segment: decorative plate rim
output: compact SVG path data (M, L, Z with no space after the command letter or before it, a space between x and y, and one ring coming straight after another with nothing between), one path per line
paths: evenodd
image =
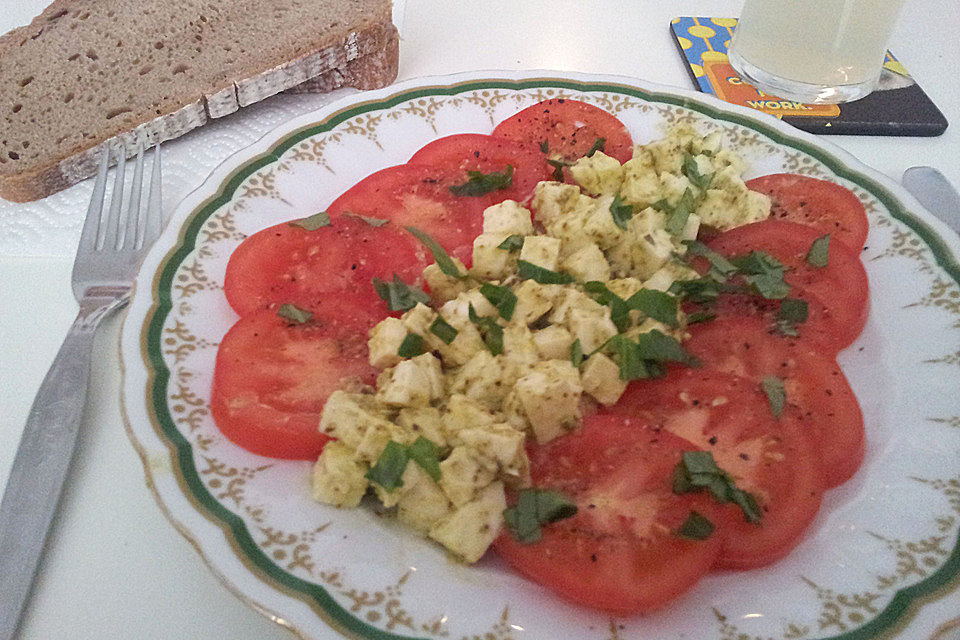
M349 637L382 640L408 640L414 636L394 634L367 624L348 612L320 587L278 569L258 548L243 521L219 504L196 477L190 456L192 445L177 434L169 417L158 417L151 408L166 401L160 394L170 376L165 362L150 355L147 345L154 341L172 302L161 283L170 281L179 257L193 250L199 227L253 172L279 159L284 152L310 136L326 131L352 117L423 96L452 95L470 90L556 88L586 91L613 91L646 101L672 104L764 134L774 142L812 156L836 174L872 193L895 219L907 225L929 247L936 264L960 285L960 241L892 179L870 168L842 149L750 109L734 107L709 96L621 76L551 71L482 71L413 79L377 91L353 94L277 127L252 144L230 156L214 170L204 183L177 205L171 221L180 226L176 242L165 249L158 243L144 264L157 267L140 273L135 303L149 294L150 300L139 324L125 316L121 337L122 410L125 429L143 464L147 484L165 516L199 553L204 562L227 588L256 610L304 638L310 635L249 594L231 577L239 567L223 568L193 530L176 516L167 501L178 497L163 495L154 478L155 456L133 427L127 403L145 401L154 436L167 452L177 485L194 512L223 533L241 569L283 594L305 603L334 630ZM891 633L907 625L925 603L941 598L960 586L960 539L947 560L936 572L920 582L898 590L881 614L860 628L835 636L831 640L865 640ZM140 364L146 366L146 387L132 387L129 369ZM123 345L138 344L141 361L127 363Z

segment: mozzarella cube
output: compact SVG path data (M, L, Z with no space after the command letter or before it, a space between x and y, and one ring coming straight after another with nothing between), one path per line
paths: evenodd
M673 240L669 233L663 229L665 217L661 212L651 208L647 208L634 216L627 224L627 233L624 241L611 249L607 254L615 273L621 276L632 276L643 280L649 277L669 260L674 250Z
M687 218L680 236L682 240L696 240L698 235L701 223L701 219L697 214L691 213Z
M608 289L613 293L623 299L627 300L638 292L643 288L643 284L639 279L631 277L610 280L607 284Z
M385 417L380 407L370 395L352 394L338 389L332 393L324 404L319 427L320 432L340 440L352 449L356 449L360 444L367 430L382 428L390 429L392 425Z
M462 506L452 513L439 521L430 531L430 537L443 545L457 556L470 564L479 560L498 535L503 521L502 513L506 508L506 502L503 483L497 482L490 485L473 501Z
M373 327L370 331L370 337L368 341L369 361L372 366L380 369L390 367L401 361L398 351L400 346L407 335L408 330L402 321L398 318L388 317Z
M546 226L575 208L580 199L581 192L579 187L559 182L540 181L536 186L531 204L536 219Z
M529 262L544 269L555 271L557 269L560 247L560 240L558 239L546 236L530 236L525 239L519 258L524 261Z
M549 317L550 322L556 324L566 324L573 309L579 309L598 313L602 313L605 307L601 305L581 291L574 288L569 287L564 289L562 294L555 306Z
M510 323L504 330L504 350L503 359L505 384L509 386L532 365L540 360L539 354L533 341L533 334L525 324Z
M660 181L650 153L639 147L633 159L623 165L624 177L620 192L621 196L627 203L643 207L650 206L661 198L660 189Z
M588 358L583 367L581 378L584 391L589 394L602 404L609 406L615 404L627 387L627 381L621 380L619 374L619 366L610 358L604 354L596 353Z
M667 262L659 269L650 276L643 284L643 288L667 292L674 282L695 279L700 275L694 270L686 265L675 260L672 260Z
M452 505L437 483L414 461L409 461L402 477L403 491L397 502L397 516L399 521L410 526L420 533L426 535L437 522L452 512Z
M444 274L436 263L424 267L423 276L428 287L431 298L435 303L440 304L455 298L461 293L467 290L469 286L464 280ZM450 258L462 273L468 272L464 264L454 256Z
M770 206L770 199L766 196L757 192L750 191L745 188L741 191L733 191L714 189L708 189L703 199L696 210L696 214L701 218L703 223L721 229L726 229L765 219L769 216Z
M610 270L609 265L603 253L596 244L589 243L565 258L562 263L562 269L571 275L579 282L598 281L604 282L610 279Z
M421 436L427 438L439 447L444 448L447 444L444 432L439 409L431 407L402 408L396 417L396 425L409 434L412 442Z
M356 507L368 489L368 481L365 476L368 469L367 465L354 459L354 452L350 447L338 440L326 444L313 469L312 494L315 501L339 507Z
M534 231L530 211L512 200L507 200L483 210L483 234L522 235L532 235Z
M486 487L493 481L495 475L493 471L481 463L481 455L475 450L466 446L456 446L448 457L440 463L441 474L439 485L447 497L458 507L471 501Z
M480 293L479 289L472 289L461 294L455 299L444 304L440 311L446 320L456 328L460 328L460 324L455 323L455 318L458 318L466 322L470 322L469 307L472 306L477 314L481 316L490 316L497 315L497 309Z
M525 280L514 291L517 298L512 321L518 323L529 324L534 322L550 311L553 305L562 292L562 287L558 285L545 285L532 280Z
M685 175L678 175L667 173L660 176L662 197L666 200L670 207L674 207L679 204L684 194L689 189L694 195L700 192L699 188L695 187Z
M496 473L508 476L520 483L529 482L529 461L524 446L525 438L522 432L505 423L466 429L459 432L460 439L463 443L479 453L482 458Z
M476 237L473 243L473 263L472 272L482 279L491 280L500 280L505 278L516 271L516 253L499 248L499 245L509 236L502 234L490 234L484 233ZM524 248L529 240L529 237L524 244Z
M402 361L379 375L377 382L377 399L387 405L401 407L424 406L441 397L443 390L443 375L440 361L431 354L427 353L411 359Z
M375 464L381 455L386 446L391 440L396 430L394 425L388 423L385 425L379 424L370 426L365 432L356 448L356 458L370 464Z
M624 177L624 172L620 162L600 151L596 151L592 156L579 158L569 169L575 181L579 184L583 191L592 195L608 195L613 196L618 194Z
M515 388L519 402L538 442L544 443L577 426L580 419L579 403L582 390L579 373L569 360L549 360L537 363L530 372L516 382Z
M448 366L462 366L472 358L478 352L486 349L479 331L474 324L470 321L468 316L461 316L448 310L445 304L440 314L446 322L456 329L458 333L448 345L436 336L432 336L430 345L439 352L444 363ZM454 306L459 304L453 301Z
M509 390L503 382L504 372L502 361L485 349L474 355L463 367L451 374L449 390L451 394L463 394L477 401L488 408L495 409Z
M441 422L445 437L451 444L456 445L460 444L459 437L459 432L466 429L491 425L497 422L497 418L478 402L462 394L453 394L448 399L441 418Z
M618 333L617 328L611 319L609 308L605 308L600 312L578 309L571 310L567 324L574 338L580 340L581 347L584 353L590 353L598 349L611 338Z
M551 325L543 329L533 333L533 341L536 348L541 359L547 360L554 359L562 359L569 358L572 344L575 339L570 332L564 327L560 325Z
M583 233L590 237L600 248L606 250L617 244L623 238L624 232L614 221L610 208L614 202L612 197L606 196L596 199L591 212L586 218L583 228Z
M436 313L429 307L419 302L417 305L403 314L401 318L403 324L409 332L414 333L423 337L428 337L432 335L429 330L430 325L436 317Z

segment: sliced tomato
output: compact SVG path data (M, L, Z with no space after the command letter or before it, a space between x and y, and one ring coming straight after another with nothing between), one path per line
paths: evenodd
M438 139L429 143L416 152L409 160L409 164L427 165L447 170L460 169L463 181L467 179L466 171L479 171L485 173L504 171L508 165L513 169L512 184L507 188L491 192L490 196L496 201L511 199L522 202L530 196L539 181L548 179L552 170L545 161L543 155L507 138L481 134L457 134Z
M814 448L803 432L796 415L788 407L778 419L773 415L767 399L756 383L748 379L708 370L675 368L665 378L632 383L618 404L604 411L632 416L684 439L699 449L711 452L718 466L733 478L737 486L753 495L763 511L759 525L747 522L741 509L731 503L724 507L725 516L719 530L722 544L717 567L743 569L762 566L786 555L799 541L819 509L823 488Z
M575 100L557 98L544 101L523 110L500 123L493 131L493 135L515 140L530 149L538 150L550 159L572 162L585 155L602 140L602 152L623 163L632 158L633 141L624 124L614 116L600 108Z
M684 450L691 450L687 443L666 433L657 433L638 421L613 414L595 414L586 419L581 430L542 446L531 446L530 454L533 485L561 492L575 502L579 510L574 517L544 527L542 540L534 544L519 543L506 531L496 541L497 552L522 573L555 592L579 604L622 615L646 612L672 601L690 588L714 564L720 541L715 535L705 540L682 539L674 533L694 510L714 522L721 517L713 501L698 495L675 495L672 491L672 476Z
M764 376L773 376L784 381L787 404L794 407L801 426L811 437L816 448L827 488L837 486L850 478L860 466L864 455L865 439L863 416L856 398L836 360L803 340L782 335L757 317L724 317L690 327L691 336L684 346L710 369L745 377L759 384Z
M377 371L369 365L366 332L357 328L343 300L328 313L317 313L309 322L297 325L283 319L273 310L264 310L241 317L223 338L217 354L211 400L211 413L218 427L225 436L240 446L258 455L289 459L316 459L328 438L317 429L324 402L334 390L356 383L373 384Z
M359 219L331 213L331 225L310 231L289 223L279 224L249 236L231 255L225 275L224 291L230 306L241 315L289 303L307 310L327 309L329 301L345 296L358 303L347 307L366 316L385 318L388 309L377 295L372 283L374 277L389 281L395 274L411 285L420 281L423 267L432 261L429 252L408 232L393 223L377 227Z
M771 218L805 224L816 228L820 235L827 233L856 251L862 250L866 241L869 225L864 206L854 193L839 184L806 176L794 174L772 174L749 180L746 184L748 188L769 195L772 201Z
M709 247L727 257L744 255L755 250L766 252L788 267L784 279L793 289L790 295L804 299L812 303L818 302L824 304L826 315L823 320L829 324L834 344L838 350L847 346L862 332L869 310L869 296L867 276L858 253L839 242L830 242L827 266L815 267L808 263L807 256L813 242L823 235L815 228L787 221L768 220L746 225L723 232L709 242Z

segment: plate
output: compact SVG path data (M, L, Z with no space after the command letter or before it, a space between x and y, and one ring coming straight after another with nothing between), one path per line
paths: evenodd
M184 200L144 264L122 336L123 390L129 431L161 508L226 585L250 604L305 638L353 637L371 639L406 638L588 640L682 637L719 640L929 638L954 624L944 612L960 610L960 340L960 242L896 185L841 151L773 119L702 96L626 78L547 72L490 72L421 79L358 95L286 124L226 161L197 191ZM451 560L440 548L366 509L340 510L312 502L309 489L311 463L272 460L247 453L222 437L209 416L209 392L218 341L236 319L221 288L229 254L246 236L268 226L321 211L340 193L370 172L405 161L427 141L456 132L490 132L496 123L539 100L566 96L598 105L620 117L639 144L661 135L667 125L688 121L705 132L716 130L749 161L750 176L786 171L833 179L853 189L867 209L872 226L863 258L871 283L872 314L863 335L839 358L864 410L868 436L867 459L855 479L828 493L808 536L787 559L756 571L712 573L683 598L654 615L622 619L572 606L517 576L494 557L468 568Z

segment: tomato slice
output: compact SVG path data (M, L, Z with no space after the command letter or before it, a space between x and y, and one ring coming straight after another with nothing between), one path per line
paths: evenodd
M672 491L672 475L684 451L691 446L667 433L657 433L638 421L613 414L595 414L586 419L581 430L541 446L530 446L533 485L560 491L576 502L579 511L574 517L544 527L542 540L534 544L518 543L508 531L501 534L496 543L496 551L523 574L572 601L620 615L646 612L670 602L689 589L713 565L721 540L715 535L705 540L684 540L673 533L694 510L715 522L720 516L716 505L702 495L675 495Z
M810 303L821 302L827 311L824 319L829 325L835 347L839 350L849 345L862 332L869 310L869 297L867 275L858 254L840 242L830 242L827 265L823 267L812 266L807 261L807 255L814 241L823 235L815 228L796 223L776 220L767 220L724 231L709 242L710 248L727 257L744 255L754 250L766 252L784 264L788 270L783 279L794 288L790 296L803 298Z
M819 509L823 488L813 445L805 436L792 409L787 408L779 419L773 416L767 399L756 383L748 379L708 370L675 368L665 378L632 383L619 403L606 411L635 417L686 440L699 449L712 452L716 463L734 479L738 487L752 494L763 510L760 524L747 523L740 508L731 504L725 505L720 531L722 544L716 567L743 569L762 566L786 555L798 542Z
M548 179L552 170L540 154L510 139L481 134L457 134L438 139L429 143L416 152L409 160L409 164L427 165L448 170L457 169L462 172L463 181L467 179L466 171L479 171L486 173L503 171L509 164L513 169L512 184L506 189L494 191L489 195L498 202L508 198L523 202L531 195L539 181Z
M363 315L384 318L387 314L386 305L378 297L372 283L374 277L389 280L396 274L409 284L420 282L423 268L432 261L429 253L409 232L392 224L376 227L360 219L331 214L331 225L310 231L289 223L279 224L249 236L231 255L225 275L224 291L230 305L238 314L242 315L288 303L307 310L326 308L325 302L345 295L360 304L347 307Z
M850 478L860 466L864 455L865 437L863 418L858 401L836 360L814 348L806 341L782 335L755 317L727 317L689 327L691 336L684 346L710 369L745 377L759 384L764 376L773 376L783 380L786 391L786 402L794 407L801 426L811 437L816 448L826 487L838 486Z
M279 317L275 310L264 310L241 317L223 338L217 354L211 400L212 417L223 434L238 445L258 455L289 459L316 459L328 438L319 432L318 427L323 404L333 391L353 382L374 383L376 371L368 362L366 331L358 329L354 324L356 315L348 310L346 301L341 301L327 313L321 311L305 324L295 325Z
M794 174L771 174L746 181L747 188L769 195L772 200L771 218L805 224L816 228L820 235L831 233L832 237L841 241L854 250L862 250L866 241L869 225L864 206L854 193L839 184L806 176Z
M557 98L544 101L523 110L500 123L493 131L493 135L505 137L516 141L531 149L539 150L551 159L571 162L587 154L599 139L603 139L603 152L623 163L631 159L633 151L633 141L624 124L614 116L600 108L575 100Z

